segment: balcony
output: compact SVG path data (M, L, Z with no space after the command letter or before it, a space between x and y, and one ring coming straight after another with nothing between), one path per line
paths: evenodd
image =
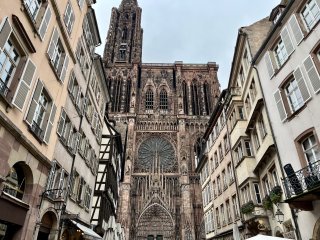
M287 174L287 177L283 179L283 184L285 192L286 198L287 199L285 202L289 203L291 208L295 208L307 211L313 210L312 201L319 200L320 198L320 160L315 162L304 168L298 171L294 172L289 164L284 167Z
M33 135L37 138L39 142L42 142L44 138L44 133L43 131L38 124L34 121L33 121L31 126L29 128Z
M0 81L0 94L4 97L6 97L9 91L9 87L8 89L6 82L5 84L1 79Z

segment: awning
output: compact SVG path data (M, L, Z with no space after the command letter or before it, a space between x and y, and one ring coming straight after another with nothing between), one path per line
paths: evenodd
M87 236L91 237L91 239L95 240L99 240L103 238L100 236L91 229L73 220L70 221L83 232L85 236Z

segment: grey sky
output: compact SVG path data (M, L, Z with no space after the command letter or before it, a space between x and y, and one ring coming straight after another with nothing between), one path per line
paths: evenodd
M271 11L281 0L224 0L220 1L216 0L138 0L139 5L142 9L142 28L144 29L143 44L143 63L171 63L182 60L185 63L206 63L212 60L220 65L218 76L223 89L227 86L229 75L238 29L242 26L246 26L269 15ZM96 11L100 32L103 43L96 51L102 55L110 20L110 16L112 7L118 7L122 0L98 0L94 7Z

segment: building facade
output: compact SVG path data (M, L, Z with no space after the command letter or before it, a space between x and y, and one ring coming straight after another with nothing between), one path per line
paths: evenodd
M245 232L246 236L255 235L261 233L274 236L284 236L288 238L295 238L294 227L295 225L288 205L279 204L284 198L281 180L283 177L282 167L278 155L265 105L261 88L259 75L251 63L253 57L256 53L270 30L272 23L266 18L249 26L240 28L239 31L229 80L230 100L227 107L228 125L230 133L231 145L239 193L241 210L245 226ZM274 216L279 208L284 214L284 218L280 224Z
M262 87L272 126L275 133L275 137L285 176L282 183L285 195L285 205L289 205L295 213L301 235L299 239L320 239L319 192L319 126L318 122L319 116L319 97L318 93L320 84L319 69L319 24L320 2L315 0L303 1L293 1L284 1L272 11L270 18L273 22L272 29L253 60L259 72Z
M236 180L234 173L234 165L232 159L232 152L230 146L230 138L226 124L225 105L228 95L227 90L223 90L217 104L210 119L208 127L203 137L201 148L200 160L196 171L200 173L200 180L202 188L202 196L204 208L204 216L206 239L233 239L233 233L234 225L235 223L240 230L243 230L242 218L240 213L239 202Z
M126 239L200 239L202 227L202 217L203 213L199 177L195 172L196 143L207 127L207 123L219 96L219 83L217 77L218 66L214 63L202 64L185 64L179 61L172 64L149 64L141 62L143 31L141 27L141 11L136 0L123 0L118 8L113 8L104 56L105 68L108 80L107 84L110 92L112 103L109 108L110 112L110 118L116 121L116 128L124 137L127 131L125 158L125 176L120 188L119 220L125 230Z
M6 239L57 239L62 236L66 239L82 239L88 237L100 237L89 229L91 200L98 166L98 159L105 106L108 100L105 76L100 56L94 55L94 47L101 43L92 5L95 1L74 0L58 3L54 0L44 1L4 1L0 3L1 105L1 179L0 183L1 193L1 228L0 236Z

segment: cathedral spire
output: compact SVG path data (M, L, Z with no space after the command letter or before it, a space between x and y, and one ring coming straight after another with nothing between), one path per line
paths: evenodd
M138 3L137 0L122 0L122 1L119 8L122 9L126 7L133 7L131 6L135 7L138 7Z

